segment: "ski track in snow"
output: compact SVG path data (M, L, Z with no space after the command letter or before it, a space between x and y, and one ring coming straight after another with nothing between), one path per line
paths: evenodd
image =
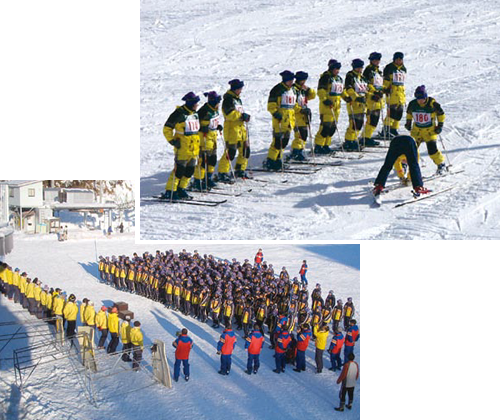
M84 296L95 302L95 307L117 301L127 301L137 320L141 320L145 346L144 357L150 361L149 347L156 338L164 340L170 369L173 373L173 351L171 345L177 331L184 327L188 328L195 345L190 357L191 377L187 384L182 378L169 390L159 385L152 386L127 395L123 392L151 384L151 379L144 373L124 373L96 383L97 394L102 403L95 409L87 400L69 362L64 360L38 368L28 382L22 396L14 385L12 362L2 361L0 368L0 411L7 413L7 419L46 420L74 419L98 420L103 418L146 419L168 418L174 420L202 419L211 420L298 418L319 419L335 415L333 408L338 405L337 375L327 370L330 364L328 355L324 356L325 370L321 375L314 374L314 345L311 344L306 354L307 372L296 374L289 365L285 374L278 375L271 371L275 368L268 337L261 356L261 367L258 374L249 376L244 373L247 358L241 331L237 331L238 340L229 377L217 375L221 360L216 354L216 344L222 331L176 312L168 310L162 305L139 296L116 290L98 281L96 255L129 255L171 248L178 252L184 248L225 258L253 259L259 245L139 245L116 238L94 242L93 240L72 240L62 243L57 242L53 235L44 240L16 234L14 251L5 258L7 263L28 272L30 276L38 276L42 282L75 294L79 302ZM332 260L345 258L340 253L329 258L298 246L285 245L263 245L265 260L279 272L282 266L286 266L291 276L297 275L303 258L307 259L309 267L308 278L311 287L320 282L324 294L333 289L337 298L345 299L351 296L356 307L356 318L361 326L360 307L360 271ZM26 320L31 317L16 304L5 300L2 295L0 299L0 318L4 322L16 319ZM357 385L353 409L342 414L342 418L350 420L360 419L360 386ZM30 343L26 340L19 340L0 353L0 358L12 356L12 348L24 347ZM356 360L360 361L360 343L355 348ZM17 328L7 331L4 326L2 333L14 332ZM112 361L104 361L107 367Z
M281 3L260 0L246 4L228 0L215 3L202 0L175 3L145 0L141 7L141 197L160 193L173 166L173 151L162 135L163 123L186 92L227 91L227 80L240 77L246 84L242 96L245 108L252 116L250 135L252 154L249 167L260 167L271 141L271 118L265 107L269 91L280 80L279 73L285 69L308 71L308 84L314 88L329 59L333 57L343 62L342 77L349 70L351 60L359 56L366 62L371 50L383 53L381 67L390 62L394 51L404 51L407 70L407 102L411 101L416 85L425 84L430 94L442 104L447 116L442 136L448 156L455 167L463 167L467 172L431 183L436 189L457 183L458 187L449 193L400 209L393 209L394 204L411 197L408 189L388 194L381 209L371 209L368 182L374 180L385 156L385 152L367 153L362 160L347 160L345 166L324 168L315 175L254 174L260 178L272 180L270 184L262 184L240 197L228 197L228 202L216 208L141 203L141 239L469 239L500 238L498 187L500 140L496 134L500 119L500 106L497 102L500 92L500 52L496 45L500 35L500 11L494 2L412 2L320 1ZM316 133L319 124L318 103L316 98L310 105L313 112L312 135ZM342 140L348 123L344 104L339 123ZM430 175L436 168L420 147L426 163L423 175ZM283 176L290 181L286 184L279 184ZM332 142L338 145L339 137L335 134ZM224 147L219 140L219 156Z

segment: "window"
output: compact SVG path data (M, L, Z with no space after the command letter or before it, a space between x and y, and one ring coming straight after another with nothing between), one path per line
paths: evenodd
M9 197L13 198L14 196L14 190L13 188L9 188Z
M35 189L33 188L29 188L28 191L28 197L35 197Z

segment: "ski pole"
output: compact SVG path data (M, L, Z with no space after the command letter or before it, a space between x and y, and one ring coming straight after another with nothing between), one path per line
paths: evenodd
M451 166L452 166L451 162L448 156L448 154L443 141L442 138L441 134L438 135L438 136L440 140L442 146L445 153L446 160L448 160L448 167Z
M354 113L352 105L349 104L348 105L348 110L350 105L351 111L351 115L353 126L355 132L357 147L358 147L358 151L361 152L361 150L358 137L359 135L356 122L354 118Z
M345 157L345 150L343 146L343 142L340 136L340 133L338 125L338 120L335 114L335 111L331 108L334 119L336 126L336 130L339 141L340 147L344 157ZM332 157L335 152L330 153L330 157Z

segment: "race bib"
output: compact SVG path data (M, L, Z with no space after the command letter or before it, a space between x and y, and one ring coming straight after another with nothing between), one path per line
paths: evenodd
M431 125L432 123L432 118L430 113L419 112L415 112L414 114L413 112L413 117L417 126L422 127L426 127Z
M240 104L235 104L235 108L237 112L242 113L240 114L244 113L244 109L242 105Z
M214 117L210 120L209 127L208 125L209 130L216 130L218 126L220 123L220 116L218 115Z
M187 135L192 135L198 133L200 126L199 121L196 114L195 114L187 116L185 122L185 126L184 135L189 136Z
M373 85L377 90L381 90L383 86L383 78L380 74L376 73L375 74L373 78Z
M295 92L291 89L289 90L284 92L281 96L281 108L290 109L294 108L296 101L296 97Z
M393 73L393 85L399 86L403 86L405 82L406 74L406 73L401 71L397 71Z
M305 95L301 94L299 94L297 99L297 103L299 104L301 108L303 108L307 105L307 101Z
M367 91L368 84L364 81L355 80L355 86L354 84L355 92L358 94L365 94Z
M342 94L343 90L343 85L341 81L333 81L332 84L330 94L333 96L338 96Z

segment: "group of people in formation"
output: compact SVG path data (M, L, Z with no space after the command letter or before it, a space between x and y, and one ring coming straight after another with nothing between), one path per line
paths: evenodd
M252 264L247 258L241 263L235 259L231 261L216 258L212 255L201 255L195 250L193 254L183 250L177 254L171 250L163 252L157 250L155 254L145 253L140 256L135 252L132 257L124 256L100 257L99 270L101 279L110 285L163 303L168 308L206 323L210 321L213 328L225 327L218 350L222 353L220 374L228 374L230 369L230 357L236 338L233 326L243 331L243 337L251 346L250 354L258 356L267 330L271 349L275 349L276 373L283 372L285 359L296 365L296 372L305 371L305 353L311 339L315 342L316 371L321 374L323 367L323 353L327 348L328 334L333 333L332 341L327 351L330 355L331 369L336 370L348 361L356 343L359 339L359 329L354 318L355 308L352 298L348 297L345 303L335 297L332 289L324 297L319 283L309 296L307 277L307 261L303 260L300 270L301 281L296 277L291 279L285 266L276 274L273 267L264 260L262 249L259 249ZM257 365L251 365L246 373L256 373L258 369L258 357L251 357ZM174 371L174 380L179 379L180 361ZM189 378L189 367L185 361L184 370L185 376ZM188 340L177 342L185 351ZM255 342L254 338L262 339L260 347ZM344 353L343 361L341 355L343 349Z
M329 60L327 70L321 74L316 91L307 84L309 76L305 71L294 72L287 70L280 73L282 81L272 88L269 95L267 109L272 116L272 141L264 164L267 169L277 171L283 168L283 153L293 136L290 158L301 161L308 159L304 153L306 142L311 133L312 112L308 102L318 97L320 125L314 139L314 155L332 154L332 138L338 130L342 100L346 103L349 124L340 147L345 151L357 151L366 146L376 146L380 144L375 138L393 139L397 135L406 104L405 82L407 72L402 51L394 53L392 61L381 70L380 65L382 53L372 52L369 56L369 65L359 58L353 60L344 80L340 75L341 63L334 59ZM216 186L216 181L231 183L237 178L248 178L247 168L250 151L248 126L251 116L245 111L241 97L245 83L239 79L228 81L230 88L221 96L216 91L205 92L206 102L198 111L200 97L191 91L181 99L185 102L169 116L163 128L164 135L175 151L175 166L169 177L162 199L190 199L186 190L194 174L194 180L191 186L197 190L206 190ZM437 145L437 136L442 131L445 118L444 111L438 102L427 94L426 87L422 85L418 87L406 110L406 120L405 127L419 146L422 142L426 143L429 154L440 172L445 170L445 160ZM216 176L214 174L217 163L217 140L222 133L225 145ZM401 180L407 177L404 155L394 166ZM386 107L382 130L377 135L373 135ZM237 155L234 170L232 163Z
M130 317L126 316L120 321L117 306L107 307L102 305L97 312L93 302L85 297L80 305L73 293L66 297L66 293L59 288L53 288L48 285L44 285L37 277L31 279L26 272L22 272L18 267L14 269L6 263L0 263L0 292L10 300L28 310L31 315L47 322L57 328L61 325L65 330L66 338L71 341L75 337L78 320L80 325L95 328L100 334L98 345L98 349L104 349L109 334L110 339L106 349L107 353L115 353L120 341L122 342L122 361L132 362L132 368L138 371L142 359L143 343L143 335L141 329L141 323L136 321L130 326Z

